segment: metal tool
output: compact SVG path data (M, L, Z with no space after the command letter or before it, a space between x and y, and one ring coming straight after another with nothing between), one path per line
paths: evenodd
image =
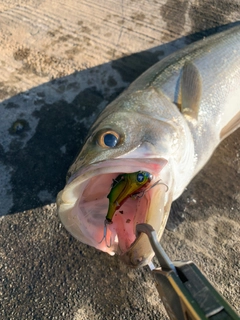
M216 290L205 277L195 264L191 261L183 262L185 261L171 261L158 241L156 232L151 225L143 223L136 226L137 233L146 233L157 258L160 264L161 268L155 268L151 263L150 268L156 279L156 286L159 293L160 297L171 320L200 320L204 319L217 320L236 320L240 318L225 300Z

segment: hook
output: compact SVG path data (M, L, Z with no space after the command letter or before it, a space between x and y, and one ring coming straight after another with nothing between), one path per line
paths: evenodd
M164 192L168 192L169 188L167 184L165 183L160 179L161 180L156 181L151 187L144 191L148 191L155 186L159 184L161 184L165 186L166 187L166 191Z
M131 197L135 199L139 199L143 197L144 196L146 192L151 191L149 190L159 184L164 184L162 185L166 186L166 193L169 189L169 188L167 184L165 184L161 179L157 181L153 184L153 185L146 189L138 193L132 195Z
M102 242L105 238L105 243L108 248L110 248L112 244L111 241L111 237L110 239L110 243L108 246L106 235L107 237L107 225L113 223L111 222L106 219L105 218L104 225L104 232L103 237L99 243L99 244L102 243Z

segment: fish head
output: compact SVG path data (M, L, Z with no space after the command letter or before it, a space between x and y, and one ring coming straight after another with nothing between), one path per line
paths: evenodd
M172 191L173 179L171 169L171 154L176 154L176 145L174 141L176 133L173 125L150 110L146 112L144 108L143 98L139 94L135 98L131 95L126 99L118 99L106 108L92 127L87 138L82 150L69 170L67 183L65 187L58 195L57 202L60 219L68 231L76 238L82 242L94 247L111 255L118 254L127 265L134 267L142 266L148 264L155 255L145 234L136 235L136 224L141 223L150 223L157 232L160 240L166 224L172 200ZM114 213L111 224L104 225L109 203L108 195L114 180L121 174L137 172L138 171L148 172L152 177L145 193L138 197L129 197L119 209ZM151 97L147 97L144 104L148 104Z

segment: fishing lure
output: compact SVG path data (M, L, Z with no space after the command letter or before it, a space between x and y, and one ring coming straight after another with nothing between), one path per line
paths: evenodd
M117 178L113 180L113 183L110 192L107 196L109 200L109 205L107 214L105 218L108 224L112 222L113 217L115 213L123 204L129 197L133 197L147 187L153 178L151 174L147 172L143 171L137 171L139 172L121 174Z
M118 210L129 197L137 198L137 196L142 197L147 187L151 181L153 177L149 172L141 171L137 171L139 172L121 174L114 179L112 184L111 189L107 197L109 201L108 211L104 223L104 234L102 240L98 243L101 243L104 238L106 242L107 229L107 225L112 223L112 220L117 209ZM111 244L106 246L110 248ZM143 194L140 196L141 192Z
M144 171L137 171L139 172L121 174L114 179L112 184L111 189L107 197L109 201L108 211L104 223L104 232L102 240L98 243L100 243L105 239L107 247L111 247L111 242L108 246L106 239L107 231L107 225L111 224L115 213L123 204L129 197L136 199L138 199L144 196L144 194L152 188L159 184L162 184L166 186L166 192L168 191L168 187L165 183L160 180L156 181L152 186L148 187L153 178L152 174L148 172Z

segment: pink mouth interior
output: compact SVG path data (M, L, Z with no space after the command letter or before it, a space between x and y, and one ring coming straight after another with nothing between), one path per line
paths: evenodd
M82 195L77 204L79 212L78 216L79 220L83 226L82 231L86 237L92 241L89 244L97 248L110 254L116 253L121 254L127 251L136 238L135 233L135 226L139 223L145 222L146 216L150 202L151 190L145 193L143 197L136 199L132 198L128 198L120 208L116 211L112 220L112 224L108 224L106 228L106 237L103 239L104 231L104 223L108 208L108 200L107 196L111 188L112 180L117 177L120 173L109 173L92 177L89 181L84 190Z

